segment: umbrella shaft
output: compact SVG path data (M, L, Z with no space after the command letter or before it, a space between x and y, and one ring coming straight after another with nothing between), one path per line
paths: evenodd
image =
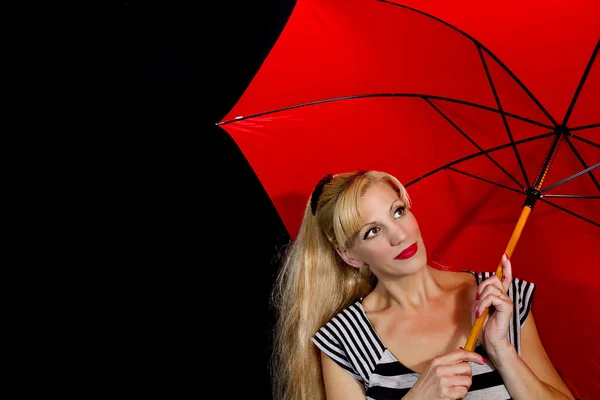
M525 205L517 222L505 251L506 255L510 259L512 255L527 220L533 208ZM475 349L477 341L486 318L488 314L488 309L485 309L483 313L475 321L471 329L471 331L464 347L465 350L472 351ZM496 276L501 280L503 276L502 270L503 270L502 262L501 260L496 270Z
M564 138L563 130L557 129L555 137L549 149L546 157L539 172L534 185L534 190L540 191L543 183L547 175L557 153Z

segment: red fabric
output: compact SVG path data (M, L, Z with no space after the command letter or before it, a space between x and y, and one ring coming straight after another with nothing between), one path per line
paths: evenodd
M290 233L295 238L306 203L315 184L324 174L359 169L377 169L392 173L406 184L452 161L511 142L493 91L499 97L511 135L517 141L552 132L556 124L562 123L590 59L600 44L600 1L504 1L495 5L479 1L409 0L401 3L432 15L428 16L398 5L374 0L298 0L286 27L249 87L223 121L222 127L232 136L256 173ZM515 275L538 284L533 310L546 351L575 394L584 399L600 399L600 349L593 335L600 330L598 261L600 208L598 199L550 199L546 199L595 222L591 224L538 201L527 222L512 258ZM520 214L526 183L511 146L488 153L508 174L483 154L453 166L458 169L488 179L522 192L513 192L446 169L408 186L432 265L451 270L495 271ZM567 122L572 134L588 141L569 139L588 167L600 163L600 61L597 55ZM534 182L554 137L550 136L517 145L530 185ZM567 142L563 142L542 187L550 185L585 169ZM547 193L599 196L599 189L587 173ZM529 89L543 108L539 107L517 82L516 78ZM600 182L600 168L590 172ZM485 68L492 76L494 87L490 86ZM480 106L460 104L449 98ZM421 95L438 96L427 101ZM481 44L481 52L472 38Z

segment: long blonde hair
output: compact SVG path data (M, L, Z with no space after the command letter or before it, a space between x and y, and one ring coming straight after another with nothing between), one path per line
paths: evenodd
M387 182L397 191L400 198L410 208L410 200L404 188L396 178L386 173L377 171L356 171L336 175L325 185L317 203L316 214L312 215L310 199L307 203L302 223L295 241L284 250L284 257L272 293L272 302L275 308L276 320L271 369L273 382L273 398L279 400L325 400L319 351L310 339L328 320L360 298L366 296L374 287L377 280L368 268L355 268L347 265L335 251L335 247L350 248L363 223L359 213L359 200L369 187L378 182Z

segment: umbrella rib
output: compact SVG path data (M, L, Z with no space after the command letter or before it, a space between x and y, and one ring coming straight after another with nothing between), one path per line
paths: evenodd
M496 147L466 156L451 162L443 166L437 168L427 173L422 176L411 181L405 185L407 187L436 173L440 171L448 168L452 166L476 157L499 150L509 147L512 144L504 144ZM517 141L516 144L520 144L535 140L541 139L552 136L556 133L553 132L535 136Z
M600 127L600 123L596 123L598 124L593 124L582 126L577 127L573 128L569 128L570 132L575 131L586 129L595 128Z
M554 195L544 195L541 197L548 198L566 198L585 199L600 199L600 196L586 195L572 195L560 194L556 194Z
M592 54L577 88L566 113L562 125L567 126L568 121L574 108L576 102L583 87L597 55L600 48L600 41L599 39Z
M491 57L512 77L544 114L553 125L558 125L554 119L533 94L503 62L481 43L467 33L443 20L432 15L408 6L400 4L387 0L377 0L385 3L404 8L420 14L437 21L456 31L476 44L478 48L483 49Z
M514 139L505 115L503 114L503 110L500 99L497 92L486 62L481 49L478 45L477 48L484 70L489 82L490 87L492 91L498 108L501 112L501 116L507 133L515 155L528 189L530 188L530 184L524 167L519 153L515 144L514 143Z
M584 168L588 168L588 166L574 145L570 140L568 136L565 136L566 141L569 146ZM588 174L592 181L595 185L599 192L600 192L600 185L590 170Z
M242 116L236 117L230 120L218 122L214 125L220 126L240 121L297 108L331 102L377 97L396 97L419 98L427 98L461 104L477 108L496 113L501 113L499 110L486 106L456 99L439 96L414 93L372 93L369 94L345 96L307 102L252 114L247 116ZM516 119L549 129L554 129L554 127L546 125L530 119L511 113L505 112L504 114Z
M425 95L422 97L437 100L452 102L469 106L486 110L492 112L505 115L535 125L549 129L554 129L554 127L549 125L538 122L531 119L514 114L478 104L460 100L438 96L430 95ZM600 124L597 125L600 126ZM591 126L594 127L594 125Z
M556 183L545 188L540 193L544 193L558 186L563 184L584 174L600 166L600 163L598 163L581 171L562 180Z
M553 203L542 198L538 199L543 202L561 210L567 213L585 221L590 223L595 226L600 227L599 223L587 218L565 208Z
M425 97L425 101L432 107L447 121L460 133L476 147L480 152L484 152L484 150L459 127L428 99ZM490 161L491 161L512 180L521 188L525 189L521 183L514 177L494 159L486 152L482 154L484 154ZM511 146L516 147L513 140L511 135ZM529 187L529 182L527 182L527 187Z
M473 178L479 180L489 183L493 185L498 186L503 188L520 194L524 194L525 193L505 185L477 176L476 175L465 172L452 167L447 167L447 169L456 172Z
M593 146L599 148L600 148L600 145L587 139L578 136L572 135L570 136L575 139L576 139Z

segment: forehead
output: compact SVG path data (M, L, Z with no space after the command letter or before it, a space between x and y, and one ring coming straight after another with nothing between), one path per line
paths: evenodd
M378 182L369 187L359 201L360 214L368 219L369 215L383 211L387 212L392 203L399 198L398 194L387 182Z

